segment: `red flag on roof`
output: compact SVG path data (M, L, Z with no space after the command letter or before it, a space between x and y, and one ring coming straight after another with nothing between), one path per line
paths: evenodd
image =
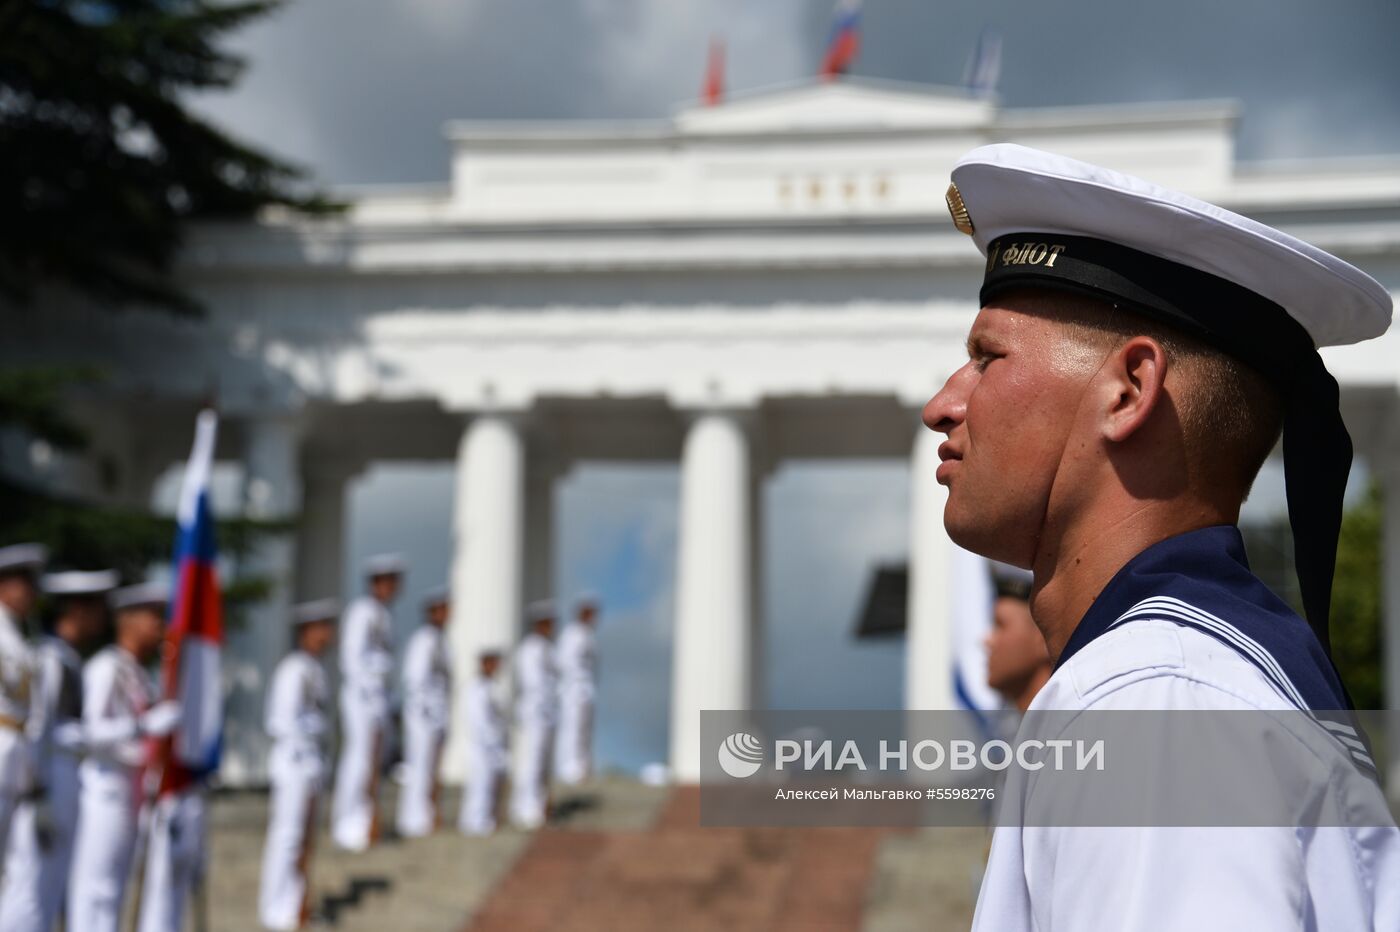
M707 68L702 93L703 102L708 106L715 106L721 103L724 95L724 82L725 48L723 40L719 38L713 38L710 44Z

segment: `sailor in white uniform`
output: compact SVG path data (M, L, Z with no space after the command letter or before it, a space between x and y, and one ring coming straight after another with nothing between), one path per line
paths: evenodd
M294 648L277 666L270 684L265 725L273 744L269 757L270 807L267 835L263 855L258 904L260 922L268 930L293 930L301 928L309 917L309 869L317 819L318 802L326 782L327 766L324 747L329 729L329 688L321 659L334 640L338 605L335 599L322 599L297 605L293 610Z
M511 819L518 826L526 829L539 827L547 819L549 800L550 760L553 748L557 718L558 692L553 650L555 611L552 601L533 602L526 610L530 629L517 648L514 659L515 684L517 689L516 712L517 735L520 746L516 753L514 777L511 787Z
M1380 795L1363 736L1346 724L1350 701L1328 654L1328 608L1351 445L1338 409L1338 390L1316 348L1379 336L1390 325L1391 297L1385 289L1354 267L1297 239L1177 192L1072 159L1007 144L976 149L958 162L947 197L955 224L987 257L980 312L968 337L969 360L924 407L924 424L945 435L936 480L949 488L943 522L955 543L988 557L1032 570L1031 608L1055 668L1022 727L1057 710L1299 710L1308 726L1268 746L1283 761L1307 761L1304 738L1326 743L1325 773L1353 778L1316 785L1322 809L1350 814L1356 793ZM1001 932L1075 930L1400 929L1400 835L1386 814L1377 822L1262 824L1266 827L1175 827L1144 817L1145 824L1087 828L1046 820L998 826L976 911L974 929ZM1252 575L1236 525L1241 502L1280 433L1305 621ZM1010 802L1033 802L1043 771L1008 783ZM1291 776L1263 771L1247 790L1289 791ZM1164 755L1158 782L1200 762ZM1091 810L1103 800L1074 798L1074 782L1056 802Z
M390 681L394 667L390 606L400 590L405 568L401 555L385 554L372 557L363 566L369 592L351 602L344 612L340 625L341 725L341 746L331 810L332 836L337 846L350 851L366 851L377 839L379 833L378 786L390 711Z
M52 624L35 649L35 674L30 715L27 726L36 783L28 799L18 808L12 825L0 894L0 928L17 932L50 932L63 906L78 818L78 771L82 742L82 660L79 652L98 642L107 624L106 596L119 582L115 570L89 572L72 571L48 574L43 580L44 593L56 601Z
M402 675L404 760L402 785L399 796L396 826L399 833L407 838L429 835L438 825L437 797L438 791L437 779L441 753L449 721L452 686L452 672L448 647L444 634L450 611L449 594L446 587L439 587L426 594L423 603L425 622L410 638L406 646Z
M478 658L478 673L466 690L465 709L469 730L466 779L459 816L459 830L470 835L489 835L495 830L497 803L500 785L507 766L507 737L505 723L495 693L496 675L501 659L500 651L489 649L481 651Z
M34 659L26 639L25 627L37 599L38 590L37 581L47 558L46 549L39 544L15 544L0 549L0 845L4 845L8 839L12 817L21 797L29 791L32 781L29 756L29 745L24 732L29 711Z
M576 619L561 632L556 650L556 663L559 675L559 731L557 749L557 775L562 782L576 786L592 774L592 737L597 684L595 627L599 609L597 597L585 594L576 601Z
M119 925L142 813L148 794L142 782L147 763L148 738L168 736L180 722L180 706L174 701L155 702L156 690L146 665L155 659L161 645L169 595L169 586L148 582L113 591L110 602L115 615L115 643L98 652L85 666L83 680L83 737L87 753L79 768L79 816L68 895L67 926L87 932L115 932Z

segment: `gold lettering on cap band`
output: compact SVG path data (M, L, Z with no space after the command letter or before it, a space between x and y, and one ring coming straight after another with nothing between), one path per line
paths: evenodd
M975 229L968 210L958 189L956 184L950 184L945 195L945 200L956 229L967 235L973 235Z
M992 267L999 256L1002 266L1021 265L1043 266L1047 268L1053 268L1059 255L1065 252L1067 248L1064 244L1040 242L1024 243L1011 243L1003 246L999 243L994 244L988 255L988 269Z

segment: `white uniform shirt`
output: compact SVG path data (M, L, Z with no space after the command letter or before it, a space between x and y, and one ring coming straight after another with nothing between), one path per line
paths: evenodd
M405 702L405 714L414 716L433 727L446 729L448 723L452 681L451 663L443 630L432 625L424 624L412 634L406 647L402 676Z
M25 639L21 623L6 606L0 604L0 717L8 720L13 727L24 723L29 711L31 682L34 660L29 646Z
M346 609L340 628L340 667L344 684L355 687L366 699L387 705L388 685L393 669L391 638L392 620L387 608L371 596L361 596L353 601Z
M138 805L141 799L140 775L146 760L146 748L139 730L139 717L154 703L156 693L150 675L128 651L111 644L91 658L84 669L83 690L83 718L87 755L82 765L83 785L125 786L130 790L132 805Z
M557 679L551 641L541 635L532 633L524 638L518 648L514 660L516 682L519 693L518 714L522 722L533 724L553 725L557 714Z
M997 827L977 906L975 932L1051 932L1087 929L1178 930L1272 930L1400 929L1400 831L1391 827ZM1296 710L1328 708L1327 670L1315 661L1321 656L1299 619L1249 575L1235 528L1210 528L1169 540L1136 557L1103 592L1073 638L1063 660L1029 710ZM1350 813L1360 793L1379 794L1378 788L1352 766L1346 747L1328 737L1326 743L1353 779L1325 783L1330 802ZM1280 760L1303 760L1303 743L1281 731ZM1005 789L1022 800L1035 775L1017 785L1014 772ZM1172 757L1166 765L1190 767L1190 761ZM1272 651L1247 631L1274 642Z
M295 768L300 773L319 777L324 769L323 743L328 731L328 716L329 693L325 671L318 660L301 650L294 650L279 663L272 678L265 718L265 730L273 740L272 763L273 768Z
M575 622L566 627L560 636L556 650L556 659L560 682L561 695L575 701L586 701L593 698L596 690L596 635L591 625Z
M507 759L506 727L494 691L494 681L477 676L468 687L466 698L466 711L469 724L470 744L470 758L473 768L504 769Z
M31 709L27 727L31 740L40 750L40 758L57 749L75 753L82 746L77 737L81 730L83 663L77 651L61 638L45 636L34 649L35 671ZM70 726L57 732L58 726Z

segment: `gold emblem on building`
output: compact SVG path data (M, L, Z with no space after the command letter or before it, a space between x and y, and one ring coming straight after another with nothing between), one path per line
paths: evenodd
M961 232L970 236L974 234L974 227L970 215L956 184L950 184L945 195L947 205L955 227Z

